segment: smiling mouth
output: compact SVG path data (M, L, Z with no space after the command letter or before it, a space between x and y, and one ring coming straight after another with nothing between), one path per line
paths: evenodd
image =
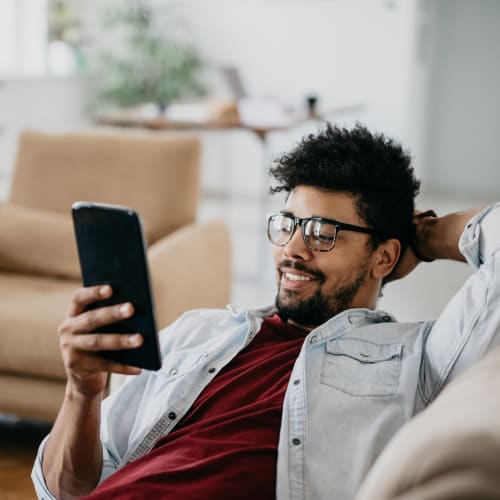
M280 270L280 288L292 291L298 291L305 290L315 283L321 282L320 277L305 271L289 267L282 266Z
M284 272L283 275L285 279L293 281L310 281L314 278L309 277L311 276L300 275L288 272Z

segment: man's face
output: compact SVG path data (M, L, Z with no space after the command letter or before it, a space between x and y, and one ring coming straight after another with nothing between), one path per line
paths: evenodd
M273 245L273 256L277 271L278 291L276 299L276 305L280 314L284 320L291 320L304 326L312 327L317 326L346 309L353 307L370 307L372 298L370 279L372 248L369 242L369 235L345 230L339 230L334 248L327 252L313 251L306 246L302 236L301 228L297 227L291 240L283 247ZM308 186L298 186L290 194L283 211L298 218L306 218L315 216L328 218L342 222L366 227L366 224L357 213L354 197L348 193L327 191Z

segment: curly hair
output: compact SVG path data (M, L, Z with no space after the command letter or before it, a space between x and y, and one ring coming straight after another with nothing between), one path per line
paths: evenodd
M373 246L388 238L397 238L404 249L408 243L414 208L414 200L419 191L420 183L414 176L410 155L399 144L380 133L373 133L359 123L352 129L340 128L327 123L326 128L315 135L311 134L303 138L296 148L281 157L270 170L270 174L278 181L271 189L271 193L284 191L289 193L300 184L333 191L348 192L355 196L358 215L371 227L378 231L379 236L372 239Z

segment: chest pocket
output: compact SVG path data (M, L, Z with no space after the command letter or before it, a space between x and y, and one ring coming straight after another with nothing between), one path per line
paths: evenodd
M326 342L326 353L322 367L321 378L322 383L333 387L353 396L369 397L378 396L389 396L395 393L398 387L403 344L377 344L369 341L358 339L340 339Z

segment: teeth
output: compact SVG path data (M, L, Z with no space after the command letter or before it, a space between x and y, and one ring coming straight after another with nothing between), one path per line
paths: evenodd
M300 281L308 281L312 278L310 278L306 276L298 275L289 273L285 273L285 278L289 280Z

